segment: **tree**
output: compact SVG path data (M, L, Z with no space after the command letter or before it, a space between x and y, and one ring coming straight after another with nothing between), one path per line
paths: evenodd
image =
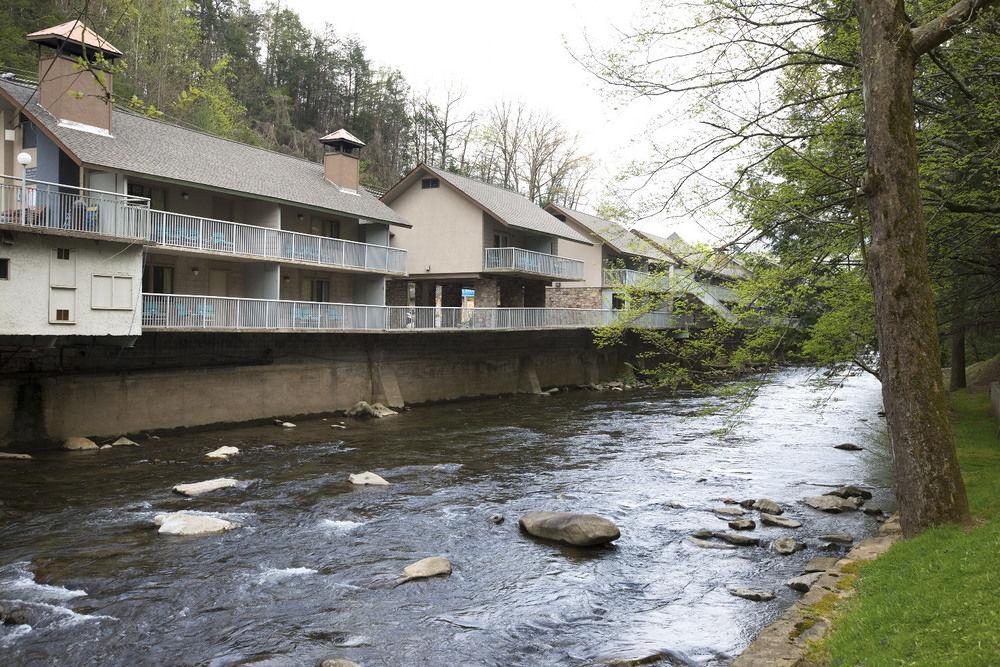
M666 210L697 182L723 186L701 194L701 207L748 198L765 207L769 202L756 199L782 187L796 188L796 181L769 183L755 192L752 175L758 167L811 146L818 135L817 127L837 122L863 88L864 176L856 180L829 173L820 199L784 197L772 211L775 222L785 217L794 225L807 218L838 216L860 241L860 257L846 247L822 258L813 268L864 263L873 289L881 375L894 457L903 528L910 535L937 523L968 520L968 509L954 451L941 375L934 303L928 266L914 127L913 76L919 57L961 30L990 3L968 0L945 10L915 29L909 26L900 1L859 0L856 6L841 1L767 3L754 0L724 2L712 0L694 21L664 12L625 36L622 45L604 53L593 48L578 57L615 92L648 97L692 98L707 129L686 145L663 150L640 174L649 180L661 175L672 182L659 206ZM760 231L742 239L768 240L768 232ZM800 244L795 232L785 236L789 245ZM812 164L812 170L825 173L823 162Z

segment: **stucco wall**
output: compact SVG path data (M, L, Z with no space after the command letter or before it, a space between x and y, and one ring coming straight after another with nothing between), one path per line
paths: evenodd
M390 206L412 225L412 229L394 228L393 246L408 250L407 271L415 280L426 274L467 274L481 272L483 262L483 219L481 209L442 182L439 188L422 189L418 178L413 185L391 202Z
M0 245L0 256L10 259L9 280L0 280L0 335L57 335L118 336L137 335L141 333L140 301L141 291L142 250L140 246L30 232L14 232L14 245ZM125 310L93 309L93 274L132 277L132 306ZM64 267L67 279L58 281L69 288L58 291L70 301L75 323L49 323L53 255L57 247L71 250L69 265Z
M588 245L564 239L558 239L558 256L584 261L584 281L565 282L564 285L575 287L581 286L598 288L602 287L602 246L599 242L594 245Z

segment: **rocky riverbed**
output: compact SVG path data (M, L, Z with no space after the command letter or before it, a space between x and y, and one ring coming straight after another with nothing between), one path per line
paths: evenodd
M314 665L327 658L349 659L363 665L512 664L590 665L659 654L663 664L728 664L764 626L802 595L786 584L879 528L878 509L892 510L878 383L865 376L839 378L836 392L816 371L800 369L779 372L752 396L671 396L657 391L571 392L481 400L418 408L379 420L295 419L295 428L270 425L132 438L139 446L47 452L0 462L0 664L99 664ZM576 546L528 534L519 520L535 511L587 513L612 521L612 526L586 519L605 546ZM527 521L535 533L580 527L560 514ZM208 535L187 536L181 526L208 523L220 528ZM350 475L374 474L385 483L351 484ZM853 442L860 450L834 449Z

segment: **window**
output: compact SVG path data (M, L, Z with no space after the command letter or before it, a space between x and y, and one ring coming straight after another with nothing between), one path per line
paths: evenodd
M133 280L131 275L104 275L94 274L92 282L92 309L132 310L133 305Z
M37 147L37 131L34 125L30 121L24 120L21 125L22 133L22 149L35 148Z
M0 258L0 280L9 280L9 258Z
M330 298L330 282L327 280L305 279L301 282L300 291L300 298L305 301L322 302L329 302Z
M493 239L493 247L500 248L509 247L510 243L509 235L503 233L495 232Z
M69 313L70 313L69 309L56 309L56 321L64 321L68 322L70 318Z
M422 181L422 189L431 189L439 187L439 178L423 178Z
M167 294L171 294L174 292L173 283L174 271L173 267L164 266L149 265L145 267L143 274L143 291L150 293Z
M62 260L70 260L70 250L65 248L57 248L57 259Z

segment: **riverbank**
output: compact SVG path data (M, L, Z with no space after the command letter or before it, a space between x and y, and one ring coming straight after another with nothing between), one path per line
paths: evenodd
M833 627L826 639L812 647L807 658L817 665L983 665L1000 663L1000 609L995 602L1000 583L996 569L1000 542L1000 451L994 420L988 414L989 395L963 391L952 394L953 424L959 458L976 526L969 531L960 527L945 527L929 530L914 539L900 541L879 559L860 568L854 597L833 615Z

